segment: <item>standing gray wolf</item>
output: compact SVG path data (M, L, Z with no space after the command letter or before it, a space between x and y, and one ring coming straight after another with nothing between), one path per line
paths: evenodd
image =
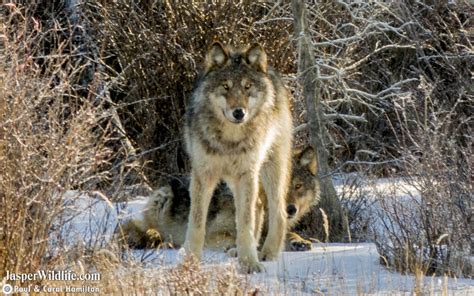
M240 264L243 272L262 272L264 267L258 260L272 260L277 257L282 248L286 232L285 198L288 187L291 168L292 120L289 105L289 95L282 81L276 73L268 67L266 54L260 45L255 45L246 50L236 51L215 42L211 47L206 56L203 76L199 81L187 107L184 131L184 138L192 169L190 189L191 204L184 247L187 253L200 259L204 243L207 215L210 201L214 190L219 181L224 180L233 193L236 211L237 249ZM256 222L255 211L260 181L266 194L269 220L268 234L258 256L255 238Z
M136 248L156 247L160 246L167 247L180 247L184 242L190 206L189 183L189 177L172 177L150 196L143 214L144 220L129 220L120 227L123 232L121 239L130 246ZM312 147L303 149L294 149L293 154L293 167L291 183L286 200L287 223L289 231L320 199L320 183L313 177L316 173L316 159ZM229 250L232 256L234 252L236 238L235 209L232 193L224 183L220 183L217 187L212 198L207 217L205 244L206 248L217 250ZM264 191L260 189L255 214L257 219L255 236L258 243L261 232L264 238L268 228L268 216L264 204L266 197ZM295 233L289 232L285 244L285 251L305 251L311 249L311 242L304 239Z

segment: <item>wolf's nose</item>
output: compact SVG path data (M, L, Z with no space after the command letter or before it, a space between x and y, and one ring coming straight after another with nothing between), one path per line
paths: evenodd
M242 108L238 108L234 110L232 114L235 119L240 121L241 120L244 118L245 114L244 110Z
M287 210L286 210L288 215L290 218L294 216L296 214L297 210L298 209L294 206L296 205L291 204L287 206Z

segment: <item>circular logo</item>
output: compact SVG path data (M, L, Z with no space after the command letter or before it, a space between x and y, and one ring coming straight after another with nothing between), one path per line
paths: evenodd
M5 284L2 288L2 292L7 295L12 293L13 289L13 287L11 285L7 284Z

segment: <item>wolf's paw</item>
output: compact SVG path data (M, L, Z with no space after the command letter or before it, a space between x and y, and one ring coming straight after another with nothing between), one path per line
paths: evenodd
M276 251L264 248L258 253L259 260L264 261L272 261L277 259L279 252L274 252Z
M236 247L232 247L234 248L230 248L227 252L227 255L231 257L237 257L238 255L237 249Z
M303 240L294 240L290 241L289 246L289 251L308 251L312 249L312 244L310 241L302 239Z
M298 234L294 233L289 233L287 242L286 246L286 250L289 251L308 251L312 249L312 245L311 241L306 240L299 236Z
M239 260L240 264L240 269L239 269L241 273L251 274L256 273L264 272L265 270L263 264L257 261L249 261Z
M142 229L142 221L138 220L128 220L123 224L118 226L115 233L121 246L127 246L131 248L142 249L146 247L147 240L145 234Z
M155 248L159 246L162 242L161 236L159 232L155 229L151 228L146 231L147 245L150 248Z

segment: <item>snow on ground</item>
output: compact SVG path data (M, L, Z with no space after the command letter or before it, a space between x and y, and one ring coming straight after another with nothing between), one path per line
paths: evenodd
M371 294L376 295L411 294L415 286L415 277L411 275L404 275L390 271L379 263L379 256L373 243L329 244L314 243L313 250L306 252L283 252L278 261L272 262L264 262L266 272L247 276L250 282L270 294L303 295L344 295ZM146 202L146 198L138 198L126 204L112 204L99 198L93 198L73 192L69 192L67 198L70 202L68 216L63 234L70 244L82 243L86 246L96 245L97 241L107 242L113 233L117 224L118 216L122 219L139 218ZM175 267L182 258L182 250L134 250L131 255L136 260L142 261L145 268L155 269ZM449 293L455 295L474 295L474 280L437 277L424 277L424 292L431 294L440 294L447 283ZM228 256L224 253L205 251L202 259L204 268L211 268L216 265L230 264L237 265L236 259ZM384 179L376 185L382 190L393 188L393 184L401 181ZM415 193L414 188L406 188L410 193ZM402 189L401 197L407 192Z

